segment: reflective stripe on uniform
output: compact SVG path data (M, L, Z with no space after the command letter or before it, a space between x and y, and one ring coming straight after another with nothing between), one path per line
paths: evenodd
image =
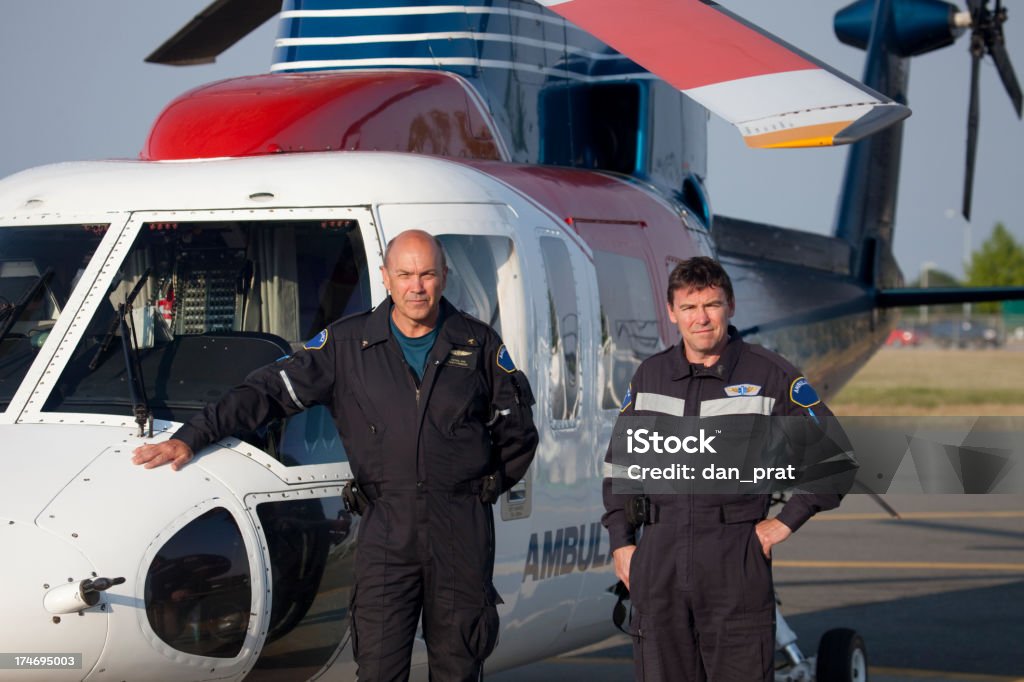
M299 399L285 371L280 369L279 373L288 392L295 405L301 410L307 409Z
M747 414L771 415L776 399L772 397L760 395L753 396L742 396L722 398L702 401L700 408L700 417Z
M662 394L641 392L636 395L635 402L635 410L642 411L658 412L664 414L681 417L684 415L685 400L671 396Z

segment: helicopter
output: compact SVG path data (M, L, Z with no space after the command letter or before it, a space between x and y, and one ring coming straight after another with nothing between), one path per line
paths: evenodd
M201 86L166 105L136 160L69 163L23 171L0 182L0 434L6 454L1 527L18 553L1 574L12 589L0 630L10 649L80 652L79 667L46 671L49 679L352 679L355 673L346 623L358 519L341 503L341 486L352 477L342 440L322 407L221 442L179 473L138 471L129 461L134 446L162 438L257 367L291 353L334 318L368 309L386 295L374 276L387 241L409 227L437 235L449 261L448 300L498 330L536 392L540 447L529 477L500 498L494 584L504 600L500 641L486 668L498 671L578 648L613 634L610 551L600 523L601 457L631 375L641 360L675 341L661 298L673 265L696 254L719 257L734 279L740 330L800 364L825 398L839 389L888 337L895 306L1021 296L1009 290L906 290L891 247L906 57L948 41L964 28L956 12L895 12L906 0L855 3L843 16L849 34L870 48L866 88L767 36L714 4L643 2L625 19L599 3L511 0L445 5L434 3L237 2L218 0L150 57L175 64L204 62L274 15L282 22L270 73ZM808 146L855 142L836 236L817 235L714 216L705 188L707 110L723 115L752 146ZM698 68L709 51L740 42L757 58L708 75L673 71L678 61ZM714 26L685 61L642 50L673 37L672 26L702 27ZM827 663L803 657L784 633L780 644L791 665L779 679L809 679ZM412 675L426 677L426 645L416 640ZM974 2L973 26L992 25L988 3ZM852 676L861 668L855 655L836 666ZM929 37L908 47L899 41L906 32ZM654 42L644 28L654 24L667 30ZM680 14L653 22L669 6Z

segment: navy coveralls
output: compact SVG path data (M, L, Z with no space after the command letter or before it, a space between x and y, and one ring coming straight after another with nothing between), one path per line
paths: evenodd
M355 479L371 502L359 527L352 637L360 680L403 680L408 678L411 652L421 609L432 680L477 680L482 663L496 645L498 619L495 604L500 602L492 584L494 533L492 507L479 501L480 478L498 472L503 493L526 474L538 441L531 411L533 398L526 378L512 363L498 335L487 325L458 311L442 297L442 325L419 382L390 331L391 299L372 311L338 320L295 354L256 371L217 403L209 406L174 435L197 451L221 437L254 428L271 418L289 416L317 403L329 407L349 457Z
M634 662L637 681L746 682L773 679L775 604L770 562L763 554L754 526L766 517L771 496L754 494L706 495L651 495L657 521L646 526L630 564L630 595L633 608ZM669 414L678 417L703 417L739 414L832 416L797 370L777 354L742 341L731 326L727 346L717 363L709 367L689 364L679 344L645 360L634 375L621 415L625 417ZM636 543L635 529L627 522L624 509L629 496L613 494L611 478L605 478L603 491L606 511L602 521L609 531L612 551ZM776 517L794 531L817 512L838 506L838 494L795 494ZM611 463L611 446L605 461Z

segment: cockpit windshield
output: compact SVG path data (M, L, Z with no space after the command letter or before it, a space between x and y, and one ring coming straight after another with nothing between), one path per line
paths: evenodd
M5 411L35 358L58 319L108 226L79 224L58 226L0 227L0 412Z
M145 223L45 405L45 411L132 414L128 352L136 354L146 397L155 418L182 421L244 379L249 372L292 352L335 319L371 307L366 255L357 220L265 221L155 222ZM117 309L124 304L127 326L120 326ZM130 329L129 344L121 343L120 329Z

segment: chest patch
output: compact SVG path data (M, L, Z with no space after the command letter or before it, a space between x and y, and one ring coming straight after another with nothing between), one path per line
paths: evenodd
M449 353L444 363L445 366L456 367L466 369L474 369L477 365L477 355L474 351L470 351L461 349L452 349Z
M760 385L746 384L734 384L736 385L725 386L724 390L726 394L731 397L742 396L751 396L758 395L760 392L762 387Z

